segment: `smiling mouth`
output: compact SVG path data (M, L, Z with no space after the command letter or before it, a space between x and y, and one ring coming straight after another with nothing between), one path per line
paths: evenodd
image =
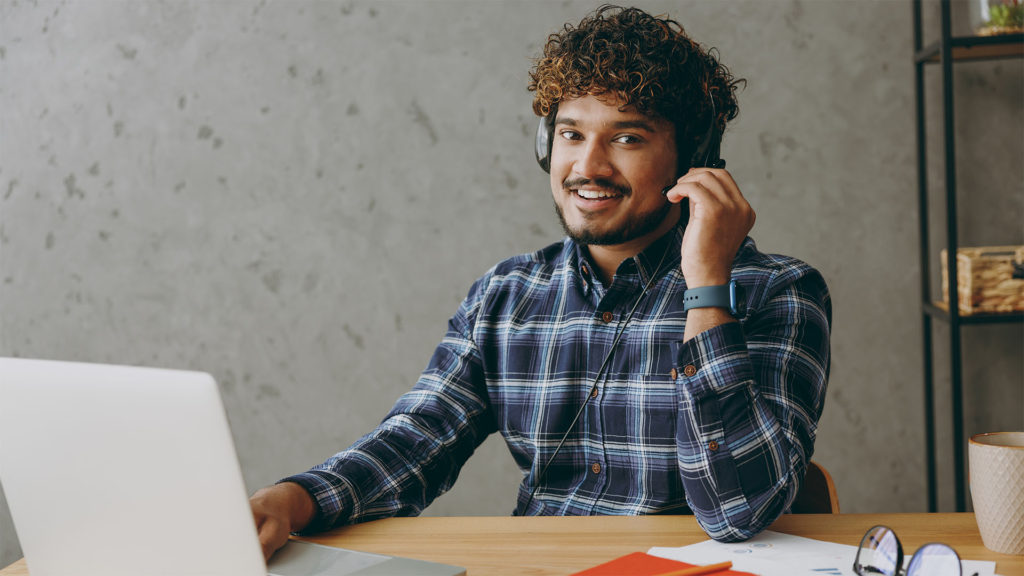
M597 200L622 197L624 195L616 191L600 190L576 189L571 191L573 191L580 197L589 200Z
M588 178L578 177L576 178L568 178L563 181L563 189L567 192L588 203L592 203L593 208L599 206L606 202L611 202L631 195L631 190L628 185L620 184L607 179L599 178Z

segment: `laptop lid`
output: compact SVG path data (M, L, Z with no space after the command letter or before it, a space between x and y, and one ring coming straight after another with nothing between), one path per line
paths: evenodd
M227 420L215 381L206 373L107 365L0 358L0 479L29 569L33 576L207 575L262 576L267 574ZM271 559L271 576L411 575L456 576L466 572L460 567L320 546L293 541Z
M217 386L209 374L146 368L0 358L0 478L30 572L35 576L62 575L217 574L264 576L266 572L232 439Z

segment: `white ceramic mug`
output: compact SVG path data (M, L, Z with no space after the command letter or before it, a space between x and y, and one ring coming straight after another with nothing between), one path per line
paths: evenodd
M969 466L970 490L979 529L985 547L995 552L1009 554L1024 554L1024 432L1000 432L973 435L969 442Z

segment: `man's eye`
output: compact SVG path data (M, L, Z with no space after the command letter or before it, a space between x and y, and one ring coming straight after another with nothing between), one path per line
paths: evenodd
M632 135L622 135L618 137L613 141L622 144L636 144L641 142L641 139L639 137Z
M559 132L561 137L567 140L579 140L583 137L577 132L572 130L563 130Z

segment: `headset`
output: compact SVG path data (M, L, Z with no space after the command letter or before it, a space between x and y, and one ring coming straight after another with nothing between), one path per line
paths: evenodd
M720 156L721 133L717 128L717 115L713 98L710 101L712 111L710 123L702 141L695 151L688 165L684 166L680 163L678 176L685 174L690 168L697 167L724 168L726 163ZM535 153L538 163L544 171L550 173L551 154L554 138L555 119L557 111L557 105L548 115L541 118L539 122L535 138Z

